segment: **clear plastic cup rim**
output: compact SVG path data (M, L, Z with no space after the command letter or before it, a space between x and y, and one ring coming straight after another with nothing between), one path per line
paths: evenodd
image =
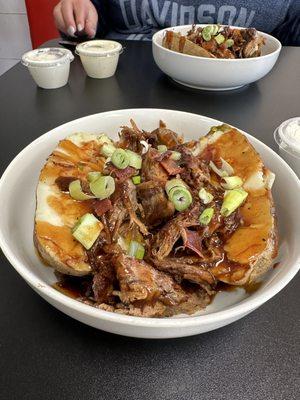
M124 50L123 46L119 42L108 40L93 40L78 44L76 47L75 53L80 56L99 57L110 57L122 54ZM105 45L110 45L111 48L105 49Z
M62 48L58 48L52 47L54 48L43 48L29 51L22 56L21 63L28 67L55 67L63 65L71 62L74 60L74 56L70 50Z
M294 156L300 158L300 142L299 145L285 135L285 129L289 123L296 121L298 121L298 122L300 126L300 117L293 117L283 122L278 126L274 132L274 138L276 142L280 147L281 148L289 153Z

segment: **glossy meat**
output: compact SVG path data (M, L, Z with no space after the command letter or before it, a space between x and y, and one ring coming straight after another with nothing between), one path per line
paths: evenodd
M168 200L163 188L157 185L156 181L148 181L137 186L138 198L143 208L144 214L144 219L146 224L151 226L155 226L159 225L163 223L174 215L175 209L173 203Z
M155 316L172 315L179 312L193 312L204 307L208 301L208 296L200 289L190 295L167 274L158 271L147 263L124 255L121 255L114 259L114 263L118 280L120 285L120 291L119 296L123 304L127 305L127 310L123 307L120 309L125 313L130 309L132 313L144 316Z

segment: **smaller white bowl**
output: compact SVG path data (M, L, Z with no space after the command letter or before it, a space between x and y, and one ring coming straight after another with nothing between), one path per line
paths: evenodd
M285 130L288 124L296 121L300 126L300 117L294 117L282 122L280 126L275 130L274 135L275 140L278 145L279 151L280 156L287 162L297 175L300 180L300 148L299 144L292 141L289 138L285 133Z
M116 41L104 40L93 40L78 44L76 47L76 54L79 55L85 71L89 77L94 78L101 79L110 77L114 75L117 68L119 57L123 50L122 45Z
M74 57L70 50L59 48L42 48L40 49L32 50L24 54L21 61L28 69L32 77L38 86L44 89L54 89L59 88L67 84L69 76L70 64L74 59Z
M163 29L153 36L152 45L153 57L158 67L165 73L178 83L194 88L199 89L219 91L235 89L256 81L260 79L270 72L277 60L282 47L280 42L272 36L259 31L257 32L266 39L266 44L263 46L262 55L259 57L240 59L227 59L209 58L187 55L167 49L162 46L162 41L166 31L171 30L185 35L191 29L191 25L186 25ZM200 27L206 26L200 23ZM239 27L236 28L244 29Z

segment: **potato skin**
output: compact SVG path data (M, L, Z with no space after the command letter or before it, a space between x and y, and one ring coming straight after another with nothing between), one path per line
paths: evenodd
M81 269L75 269L62 262L58 257L51 249L44 246L40 242L36 233L36 229L34 227L33 238L34 244L41 258L47 265L64 274L75 276L82 276L87 275L91 272L91 268L89 264L85 263L81 265Z
M216 58L212 54L200 46L194 43L188 39L173 31L168 31L163 39L162 45L166 48L173 51L189 55L208 58ZM182 39L182 44L181 42Z
M256 281L269 270L270 270L273 264L274 258L276 258L278 254L278 234L277 217L272 198L272 206L273 226L269 236L268 242L265 250L257 259L254 263L252 267L253 267L248 283L251 283Z

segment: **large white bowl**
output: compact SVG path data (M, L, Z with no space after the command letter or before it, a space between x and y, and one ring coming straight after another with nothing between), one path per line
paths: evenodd
M177 82L187 86L199 89L212 90L224 90L235 89L256 81L260 79L270 72L277 60L282 47L280 42L272 36L262 32L257 32L266 38L266 43L263 47L262 56L258 57L242 59L223 59L199 57L184 54L167 49L162 46L162 41L166 31L169 30L185 34L191 29L191 25L183 25L161 30L154 35L152 41L152 48L154 60L159 68L170 77ZM196 25L200 27L206 25Z
M55 280L53 270L44 266L36 255L32 238L35 203L35 191L40 169L59 140L74 132L83 131L94 133L105 132L115 137L120 126L128 123L130 118L134 119L141 128L148 130L153 129L157 126L160 119L164 120L171 129L184 134L187 139L195 139L208 132L210 127L221 122L202 116L183 112L158 109L132 109L97 114L72 121L54 129L38 138L23 150L12 162L4 173L0 181L1 216L0 223L0 245L8 260L29 285L47 301L61 311L82 322L102 330L123 335L146 338L166 338L187 336L206 332L224 326L241 318L257 308L276 294L290 281L299 269L300 257L299 243L300 239L299 209L300 201L300 183L294 172L275 152L253 137L246 134L250 141L260 153L267 166L277 174L273 192L279 217L280 237L280 265L265 276L263 285L254 293L248 294L242 289L218 294L212 303L205 311L192 316L178 316L170 318L152 319L126 316L108 312L83 304L60 293L51 287ZM14 296L14 289L11 287L11 295Z

